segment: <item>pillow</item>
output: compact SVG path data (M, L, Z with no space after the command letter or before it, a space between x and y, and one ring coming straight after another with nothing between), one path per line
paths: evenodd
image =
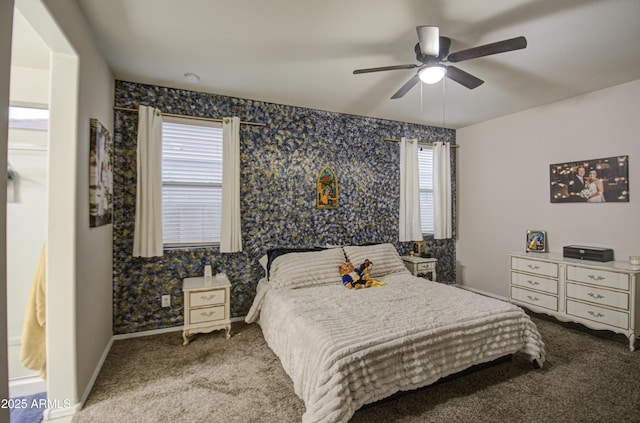
M267 268L268 258L267 254L265 254L259 259L259 263L262 267L264 269L265 273L267 272Z
M270 271L270 282L274 287L281 288L296 288L321 285L334 284L341 284L341 276L339 272L339 268L345 261L344 253L342 249L329 249L325 250L302 252L293 252L278 256L273 262Z
M281 248L276 248L268 250L267 254L266 276L268 280L270 276L270 269L273 262L276 258L282 255L294 252L299 252L320 251L325 249L321 247L308 247L300 248L286 247Z
M409 272L395 247L389 243L366 246L347 246L343 247L347 260L357 267L365 261L365 259L369 259L373 264L371 271L371 277L375 279L394 273Z

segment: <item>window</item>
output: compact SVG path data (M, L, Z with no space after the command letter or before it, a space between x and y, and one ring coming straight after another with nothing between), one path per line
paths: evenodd
M39 130L48 131L49 110L45 109L21 107L9 106L9 128Z
M162 196L163 240L164 246L185 246L218 244L220 240L222 192L222 127L218 122L199 121L165 117L163 122L162 139Z
M421 230L423 234L434 234L434 211L433 188L433 149L428 147L420 147L418 154L419 180L420 203L421 223Z

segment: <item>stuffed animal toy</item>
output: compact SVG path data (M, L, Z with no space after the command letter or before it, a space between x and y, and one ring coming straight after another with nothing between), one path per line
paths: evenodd
M365 261L361 264L359 269L362 274L362 278L364 279L366 287L377 286L382 286L386 285L386 283L371 278L370 273L373 263L369 259L365 259Z
M347 262L339 267L340 274L342 277L342 281L343 285L349 289L360 289L365 287L365 283L362 272L354 267L352 263Z

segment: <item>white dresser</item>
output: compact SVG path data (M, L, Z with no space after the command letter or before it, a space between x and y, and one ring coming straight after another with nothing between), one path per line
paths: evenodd
M564 258L561 254L549 253L513 253L509 255L510 267L510 301L536 312L544 313L555 317L560 320L576 322L597 330L610 330L628 337L630 350L635 351L636 328L640 328L640 316L638 312L640 301L636 287L640 271L640 266L633 266L625 262L598 262Z
M226 274L218 274L213 277L203 277L187 278L183 280L184 310L183 345L188 345L190 335L194 333L207 333L215 330L226 329L226 338L230 338L230 282Z

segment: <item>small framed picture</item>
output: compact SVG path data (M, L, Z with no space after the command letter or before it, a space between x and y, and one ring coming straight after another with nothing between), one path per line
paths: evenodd
M528 230L526 238L526 252L546 252L547 248L547 237L545 231L535 230Z

